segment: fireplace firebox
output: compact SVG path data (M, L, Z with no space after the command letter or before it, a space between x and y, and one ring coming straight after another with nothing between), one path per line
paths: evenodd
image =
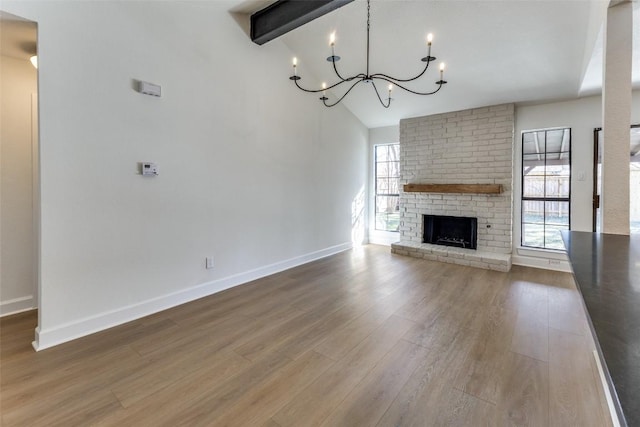
M424 220L423 235L423 242L432 244L457 247L469 249L477 249L477 218L469 217L439 216L441 215L423 215Z

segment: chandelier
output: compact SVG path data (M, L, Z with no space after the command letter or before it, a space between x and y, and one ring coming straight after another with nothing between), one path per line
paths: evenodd
M326 107L332 107L340 103L349 93L352 89L360 83L366 83L371 85L381 105L385 108L389 108L392 100L391 96L394 85L414 95L432 95L438 92L446 82L443 78L445 63L440 63L440 79L434 83L439 86L434 91L428 92L422 92L410 89L402 84L404 84L418 79L425 74L431 62L435 61L435 57L431 55L431 47L433 38L433 34L428 34L427 38L428 54L420 60L425 63L423 70L413 77L404 79L393 77L389 75L381 73L370 74L369 68L370 60L370 0L367 0L367 25L366 29L367 35L366 68L366 72L357 74L346 78L342 76L338 70L336 63L340 60L340 57L335 55L335 32L330 35L331 56L327 57L327 61L332 63L334 72L338 80L337 82L328 86L326 83L322 83L322 88L316 90L303 88L299 82L302 78L297 72L297 58L293 57L293 74L289 79L293 81L298 88L305 92L314 93L318 93L322 92L320 99ZM343 85L347 84L348 88L335 102L331 103L326 102L330 99L326 96L326 91ZM376 85L376 80L384 81L388 83L388 95L385 103Z

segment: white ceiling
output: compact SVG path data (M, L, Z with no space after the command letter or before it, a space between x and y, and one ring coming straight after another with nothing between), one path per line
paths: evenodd
M603 27L601 27L587 68L585 73L580 92L581 95L588 95L600 93L602 87L603 51ZM632 81L635 88L640 88L640 2L633 3L633 55L632 62L634 65L632 72Z
M27 21L13 15L0 11L0 54L6 56L14 58L27 60L36 53L37 24Z
M426 35L430 32L434 34L432 53L438 59L422 78L410 84L412 88L422 91L434 90L438 79L437 64L441 61L446 62L445 80L449 82L438 94L431 96L417 96L395 89L391 108L383 109L369 85L360 84L344 99L343 104L369 128L392 125L405 118L509 102L536 102L574 98L584 94L584 76L598 75L597 44L608 1L598 0L570 0L566 1L520 0L487 1L483 0L436 1L428 0L373 0L371 6L371 73L379 72L405 78L416 74L424 64L419 60L426 55ZM366 0L357 0L280 37L299 60L300 85L317 90L324 80L329 84L337 81L326 57L330 55L328 35L336 30L336 54L342 58L337 64L343 76L365 72L366 30ZM386 84L379 84L379 88L386 99ZM334 100L340 94L337 90L328 96ZM635 81L640 84L640 77L636 71ZM319 96L301 92L299 96Z

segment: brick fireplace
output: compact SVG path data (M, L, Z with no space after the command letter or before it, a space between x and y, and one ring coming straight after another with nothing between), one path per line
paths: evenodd
M400 125L400 184L462 184L458 187L473 187L478 184L499 184L502 190L495 194L469 193L438 189L423 191L400 191L400 241L392 245L392 253L508 272L511 266L512 238L512 203L514 108L513 104L494 106L401 120ZM477 218L477 246L475 250L461 247L436 245L425 242L424 215Z

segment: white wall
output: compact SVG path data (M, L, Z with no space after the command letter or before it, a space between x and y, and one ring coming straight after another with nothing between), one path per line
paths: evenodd
M33 169L32 165L34 153L32 145L32 95L37 93L37 72L28 60L22 60L1 55L0 60L1 89L0 136L1 178L0 203L0 243L0 316L34 308L36 304L35 244L33 206Z
M368 157L369 179L369 185L367 194L368 206L368 239L369 243L391 246L391 244L399 241L399 233L383 231L375 229L375 168L373 167L374 161L374 146L380 144L399 143L399 125L369 129L369 144Z
M6 1L1 5L9 12L39 23L40 121L42 200L40 317L36 348L43 348L306 261L351 247L353 201L365 189L367 169L367 129L343 107L324 109L316 99L295 89L289 80L291 52L278 40L262 46L254 45L227 11L238 2L32 2ZM132 78L162 84L162 99L141 95L132 89ZM137 162L154 161L160 165L160 176L149 178L138 175ZM215 269L204 269L205 256L214 256Z
M520 224L521 206L519 202L521 195L521 135L522 131L559 127L570 127L572 139L571 228L576 231L592 231L593 143L593 129L602 126L602 103L600 95L575 100L527 106L516 106L516 130L514 140L514 247L514 263L518 264L570 270L564 254L554 254L547 251L543 252L518 248L521 234ZM640 92L636 91L633 95L632 114L632 123L640 123ZM549 264L549 259L553 259L552 264Z

